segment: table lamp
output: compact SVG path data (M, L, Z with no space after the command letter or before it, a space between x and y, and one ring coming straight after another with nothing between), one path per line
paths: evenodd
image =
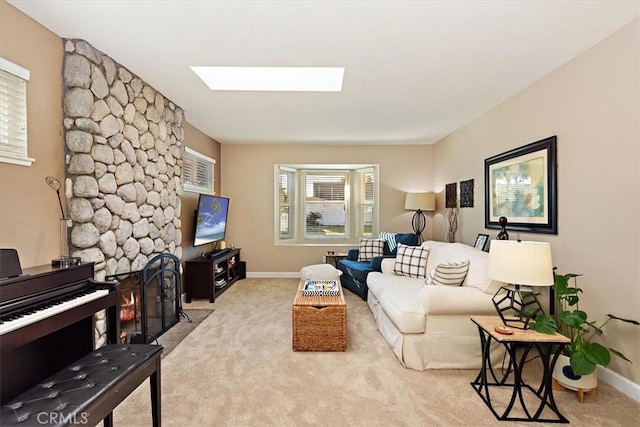
M418 243L422 243L422 233L426 226L426 218L423 211L435 211L435 197L434 193L406 193L404 210L413 210L415 213L412 219L412 227L414 232L418 238Z
M532 287L551 287L554 281L550 243L541 242L498 240L492 240L489 255L489 278L508 284L500 288L493 298L493 302L500 317L505 325L520 329L527 329L529 320L544 311Z

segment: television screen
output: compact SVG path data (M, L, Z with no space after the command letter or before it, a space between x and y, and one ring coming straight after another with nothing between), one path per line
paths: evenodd
M198 246L223 240L225 236L227 217L228 213L229 199L224 197L201 194L199 196L198 207L195 214L195 229L194 246Z

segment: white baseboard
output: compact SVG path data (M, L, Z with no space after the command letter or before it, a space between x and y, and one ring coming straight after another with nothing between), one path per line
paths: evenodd
M250 278L300 278L300 272L247 272L247 277Z
M630 380L611 370L606 368L598 367L598 379L607 383L622 393L640 403L640 385L635 383Z

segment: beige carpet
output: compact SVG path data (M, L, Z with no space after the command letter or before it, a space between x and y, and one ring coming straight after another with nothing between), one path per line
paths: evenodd
M200 309L183 309L184 315L180 317L180 321L159 337L153 344L161 344L164 348L162 358L168 356L183 339L187 336L203 321L214 311L213 306Z
M348 352L342 353L292 352L291 347L291 305L297 284L296 279L248 279L238 282L215 302L215 310L162 361L162 420L164 426L295 426L307 425L330 426L456 426L537 425L529 423L498 422L469 384L478 373L474 370L442 370L419 372L402 368L375 327L366 303L347 291L348 321ZM556 391L556 401L562 413L576 426L633 426L640 420L640 405L601 381L596 398L586 396L583 404L578 403L573 393ZM115 410L115 426L151 426L148 383L144 383Z

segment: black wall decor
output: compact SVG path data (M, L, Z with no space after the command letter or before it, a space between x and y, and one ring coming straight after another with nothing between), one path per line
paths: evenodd
M457 183L449 183L451 184L446 184L445 189L445 194L446 198L445 202L446 208L453 208L457 207Z
M474 207L474 179L464 181L460 181L460 208L470 207Z

